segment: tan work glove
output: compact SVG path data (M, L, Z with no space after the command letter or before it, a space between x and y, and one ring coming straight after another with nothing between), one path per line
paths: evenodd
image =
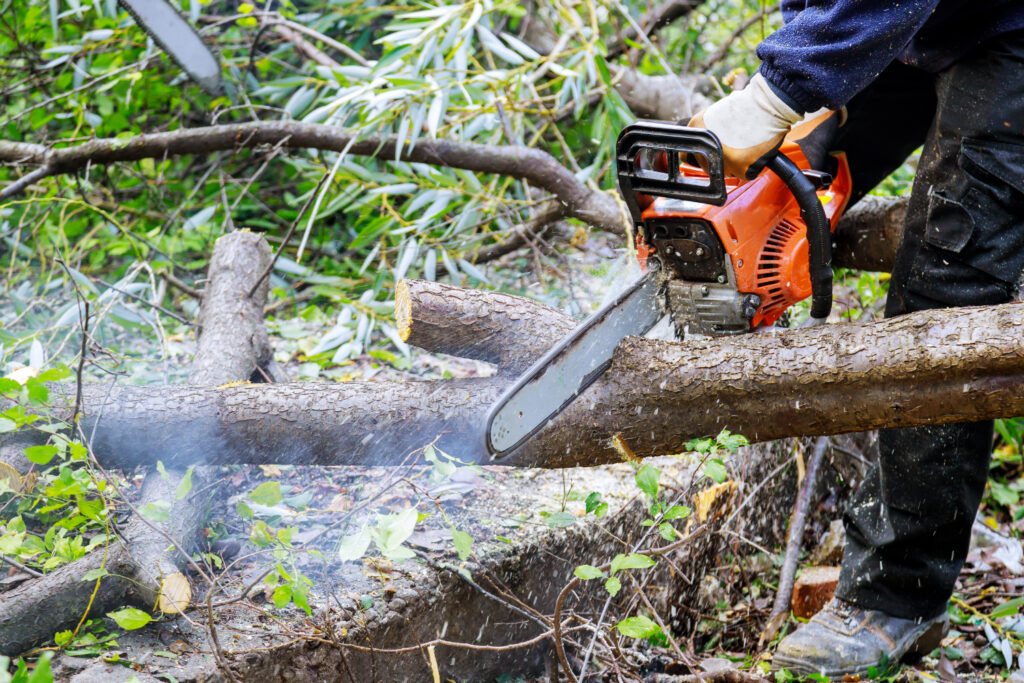
M774 93L762 75L757 73L743 90L736 91L695 115L689 122L690 127L706 128L717 135L723 146L725 174L735 177L749 179L757 175L767 162L769 155L777 149L792 126L805 116L795 111Z

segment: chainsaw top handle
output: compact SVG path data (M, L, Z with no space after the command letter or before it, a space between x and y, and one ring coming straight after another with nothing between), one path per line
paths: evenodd
M639 121L621 130L616 147L617 175L620 192L636 227L642 224L642 210L638 202L637 194L660 196L721 206L727 201L722 144L711 131L660 121ZM816 190L832 181L828 175L815 172L806 173L777 149L768 160L767 167L782 179L796 200L807 228L809 270L812 289L812 299L809 325L822 324L830 313L832 305L831 227ZM706 173L706 178L687 176L679 172L680 160L693 159ZM667 155L665 171L659 171L643 161L652 159L651 153Z

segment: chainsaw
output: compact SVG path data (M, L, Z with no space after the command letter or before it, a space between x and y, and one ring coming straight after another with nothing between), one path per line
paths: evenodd
M644 335L667 314L681 337L743 334L773 329L791 305L811 297L809 325L823 324L832 307L831 234L848 202L852 184L844 154L825 154L822 146L807 145L807 127L797 125L756 178L746 181L724 175L722 145L712 132L665 122L646 121L629 125L619 135L616 147L618 186L631 218L636 254L642 274L529 368L496 402L487 418L486 445L493 464L500 464L568 405L609 366L616 344L627 335Z
M119 0L120 4L130 13L135 21L172 59L193 81L209 94L216 95L221 92L221 67L217 58L192 26L168 0Z

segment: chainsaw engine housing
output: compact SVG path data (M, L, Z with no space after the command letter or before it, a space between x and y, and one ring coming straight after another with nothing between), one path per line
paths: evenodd
M667 288L668 306L680 332L708 335L736 334L771 325L792 305L812 295L806 226L796 199L781 178L765 169L753 181L725 178L725 199L721 206L668 196L636 195L637 206L642 212L636 228L637 256L644 267L648 258L657 258L671 278ZM832 155L832 182L816 191L833 231L850 197L851 181L845 154ZM785 141L780 151L805 171L812 170L798 143ZM700 166L680 163L677 176L689 182L707 182L708 175ZM665 168L667 155L653 163Z

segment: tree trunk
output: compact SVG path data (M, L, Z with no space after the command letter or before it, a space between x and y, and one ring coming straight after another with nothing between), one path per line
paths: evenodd
M1024 414L1024 309L1018 303L999 306L929 311L875 323L842 323L815 328L674 343L633 337L620 343L609 370L519 452L499 464L533 464L550 467L603 464L623 458L614 440L641 457L679 452L687 440L729 429L757 441ZM287 463L313 465L377 465L401 462L408 453L438 438L442 450L477 462L483 458L483 419L509 380L502 374L486 379L405 382L385 381L208 387L84 387L87 415L104 415L98 423L86 419L87 431L95 429L94 451L105 466L126 468L151 462L158 451L165 464ZM494 349L494 330L479 323L479 313L492 299L509 321L505 342L510 353L524 348L531 358L561 337L573 319L533 301L409 280L410 337L432 350L500 360ZM445 301L450 301L452 326L463 320L461 333L435 334ZM415 330L420 312L436 324L419 338ZM70 407L74 394L69 386L64 397Z
M835 246L833 256L833 265L860 270L890 272L902 235L909 197L885 197L865 196L843 216L834 235Z
M106 550L100 549L5 593L0 600L0 655L15 655L51 638L59 630L74 629L85 614L95 617L128 603L148 611L155 607L172 614L184 610L192 596L183 569L205 521L209 500L214 492L202 467L192 471L190 493L178 501L176 493L187 474L183 467L176 468L156 444L138 443L151 453L143 464L153 466L158 459L168 466L164 476L152 468L144 480L136 508L154 504L170 504L166 521L154 522L133 517L120 537L114 539ZM247 294L270 263L270 249L260 235L241 230L220 238L215 245L209 271L209 279L199 316L201 328L190 380L210 386L248 378L261 363L270 362L270 349L261 313L268 287L264 282L250 299ZM106 423L103 414L94 414L89 422L100 425ZM106 571L102 579L84 580L92 572ZM142 434L125 434L125 440L144 439ZM87 392L102 389L106 385L86 385ZM150 387L157 392L176 389L172 387ZM74 402L73 387L65 386L71 393L70 400ZM86 403L86 412L97 408Z

